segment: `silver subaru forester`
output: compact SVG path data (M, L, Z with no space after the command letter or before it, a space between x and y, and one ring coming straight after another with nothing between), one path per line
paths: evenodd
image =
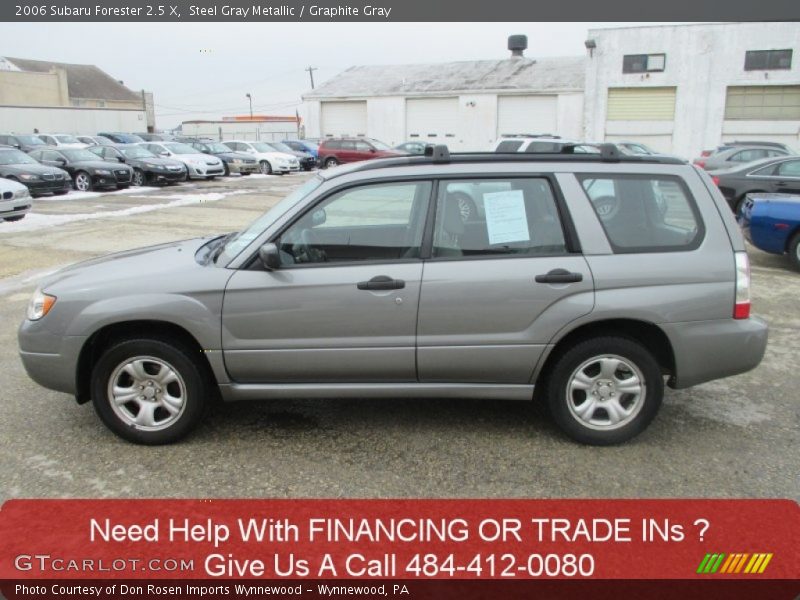
M189 432L215 397L228 401L275 398L418 397L535 400L546 402L557 424L575 441L601 445L625 442L645 429L659 410L665 387L682 388L751 370L762 360L767 341L767 324L750 314L749 264L741 234L726 203L705 172L674 158L619 156L610 145L599 154L449 154L446 147L429 148L429 155L378 160L327 170L312 178L241 232L128 251L66 268L44 282L34 296L19 331L20 354L29 375L42 386L74 395L79 403L92 401L100 418L115 434L143 445L174 442Z

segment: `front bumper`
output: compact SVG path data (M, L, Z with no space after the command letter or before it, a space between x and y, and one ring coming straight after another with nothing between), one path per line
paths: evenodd
M228 166L230 173L240 173L238 174L246 173L250 174L254 173L258 173L260 171L259 166L257 162L249 163L245 163L235 164L228 162Z
M26 197L7 199L9 200L0 200L0 220L25 215L30 211L32 205L31 196L24 196Z
M34 196L56 192L67 191L72 190L72 181L69 177L63 177L60 179L46 180L42 179L31 181L20 181L22 184L27 186L31 194Z
M165 170L167 171L147 171L146 174L150 182L155 183L170 183L183 181L186 177L186 169L182 169L177 171Z
M24 368L33 381L46 388L74 395L77 390L77 368L80 352L87 339L87 336L63 336L52 334L38 322L33 322L25 319L18 330L19 352Z
M203 178L222 175L224 174L224 168L222 164L217 165L191 165L187 166L190 178Z
M307 158L302 161L301 165L302 169L307 171L313 169L317 167L317 161L313 156Z
M761 362L766 349L768 337L768 327L765 321L756 316L748 319L727 319L660 324L660 326L669 338L675 358L676 373L670 385L677 389L689 387L713 380L743 373L753 369Z

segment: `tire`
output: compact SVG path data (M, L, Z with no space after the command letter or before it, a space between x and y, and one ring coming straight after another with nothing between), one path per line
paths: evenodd
M261 174L268 175L272 174L273 170L271 165L268 161L264 160L262 160L259 164Z
M228 163L227 163L223 161L224 169L223 177L224 176L226 176L227 177L231 175L230 169Z
M145 173L140 169L136 168L134 171L132 178L132 183L134 186L141 187L145 185L147 181L147 177Z
M73 178L73 182L76 190L81 191L92 191L93 187L92 177L87 172L83 171L78 171Z
M792 266L795 270L800 271L800 230L792 237L790 241L788 246L788 250L790 262Z
M91 377L92 400L98 416L109 429L121 438L134 443L146 445L159 445L173 443L187 435L201 420L208 402L209 383L192 350L169 338L159 339L144 338L123 340L107 349L94 366ZM118 392L117 397L131 397L126 403L114 402L112 396L115 385L119 389L130 389L128 393ZM158 379L166 367L175 377L166 386Z
M53 194L59 196L64 195L68 193L68 190L60 190L58 191L54 191Z
M121 190L128 189L130 186L130 184L123 184L121 185L117 185L117 190Z
M457 192L452 195L458 203L459 211L462 221L465 223L476 218L477 216L477 209L475 203L467 194L461 192Z
M215 179L215 176L208 176L204 178L208 181L211 181Z
M339 165L339 163L338 159L332 156L327 158L326 158L323 163L325 168L330 168L335 167Z
M557 425L573 440L585 444L602 446L622 443L632 439L646 429L658 412L663 399L664 382L659 365L651 353L639 343L629 338L610 336L604 336L579 342L558 356L547 380L546 396L551 414ZM620 391L620 381L627 381L626 389L631 391Z

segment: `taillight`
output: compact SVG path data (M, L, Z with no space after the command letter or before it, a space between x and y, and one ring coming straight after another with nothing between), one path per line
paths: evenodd
M718 176L712 176L711 178L713 183L717 186L719 187L720 179Z
M736 281L735 286L735 302L733 314L733 319L745 319L749 318L751 309L750 290L750 269L749 260L746 252L735 252Z
M711 155L713 151L709 150L704 150L701 152L701 156L703 157L707 157Z

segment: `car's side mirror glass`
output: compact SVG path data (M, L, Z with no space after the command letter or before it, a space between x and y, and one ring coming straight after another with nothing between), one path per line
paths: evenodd
M269 271L279 269L281 265L280 260L279 248L273 243L266 243L259 248L259 258L263 265Z
M327 219L327 215L325 209L321 208L316 210L312 214L312 218L311 223L312 227L316 227L321 225L325 223Z

